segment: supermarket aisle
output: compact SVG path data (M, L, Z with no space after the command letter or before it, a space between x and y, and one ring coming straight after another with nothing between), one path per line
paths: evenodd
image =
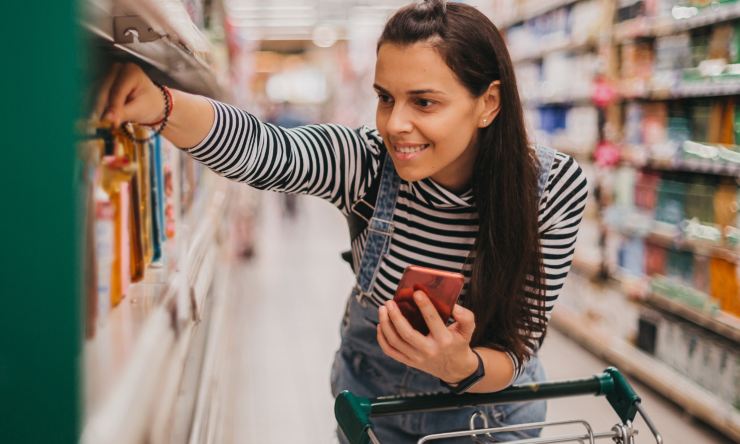
M334 442L333 400L329 394L328 381L331 360L338 343L338 325L352 277L349 269L338 256L348 243L343 217L327 204L313 198L300 198L298 220L292 221L282 218L278 196L263 194L257 258L248 264L235 266L229 274L233 295L230 317L232 365L224 385L234 398L225 413L225 442L265 444L291 442L323 444ZM693 422L674 406L653 395L644 387L636 385L645 405L664 434L666 443L720 443L725 441L711 431ZM551 379L587 376L601 371L608 366L553 330L541 353ZM616 418L604 399L580 397L550 402L549 420L588 418L597 431L609 430ZM641 425L640 443L651 443L646 426ZM552 435L569 429L557 429L547 432Z
M234 397L233 409L226 413L226 435L234 443L280 443L284 442L327 443L334 441L333 399L329 391L329 374L334 352L339 344L339 324L353 279L349 266L338 256L350 244L343 216L327 203L315 198L298 198L298 218L290 221L282 216L280 195L263 193L256 258L249 264L235 268L231 275L234 295L237 299L231 314L235 341L232 347L234 355L231 384Z

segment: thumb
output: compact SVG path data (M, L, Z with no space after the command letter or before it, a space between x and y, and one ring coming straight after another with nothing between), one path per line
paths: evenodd
M471 338L475 330L475 314L470 310L465 308L458 304L453 307L452 315L456 322L453 324L462 335L467 338Z

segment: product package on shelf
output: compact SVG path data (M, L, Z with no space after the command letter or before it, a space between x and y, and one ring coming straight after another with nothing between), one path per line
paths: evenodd
M156 262L162 260L162 253L163 245L166 240L165 217L165 195L164 170L162 162L162 153L161 138L157 137L152 143L148 144L152 161L152 167L150 172L151 182L151 193L150 197L152 204L152 230L153 252L153 261Z

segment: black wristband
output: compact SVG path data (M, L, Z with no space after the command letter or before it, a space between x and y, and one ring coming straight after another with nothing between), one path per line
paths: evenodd
M481 356L475 349L471 349L476 356L478 361L478 367L472 374L454 385L446 382L441 379L439 380L442 385L446 387L451 391L458 394L463 393L469 389L478 382L485 376L485 367Z

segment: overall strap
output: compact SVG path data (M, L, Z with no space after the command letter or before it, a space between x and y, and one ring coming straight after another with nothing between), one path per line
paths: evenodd
M359 268L357 274L357 299L370 295L376 274L381 262L381 258L388 250L393 229L393 216L400 183L400 179L391 160L386 158L380 178L380 184L373 214L367 226L368 237L363 250Z
M381 180L378 179L373 182L362 197L351 206L347 219L351 242L354 242L366 229L374 211ZM390 161L385 153L381 158L378 168L381 176L385 163ZM353 265L350 259L350 264Z
M538 196L540 200L544 193L553 163L555 158L556 152L554 149L539 145L535 145L535 152L539 163L538 182Z

